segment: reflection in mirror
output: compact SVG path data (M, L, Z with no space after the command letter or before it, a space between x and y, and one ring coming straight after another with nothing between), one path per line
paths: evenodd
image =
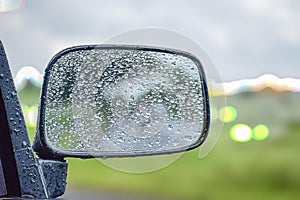
M41 115L43 115L42 122L47 145L56 152L72 155L77 153L103 157L149 155L188 149L192 146L198 146L206 136L208 122L208 105L203 72L199 62L188 54L149 49L121 48L98 48L86 49L82 48L64 53L55 60L48 71L49 75L46 85L46 91L43 98Z

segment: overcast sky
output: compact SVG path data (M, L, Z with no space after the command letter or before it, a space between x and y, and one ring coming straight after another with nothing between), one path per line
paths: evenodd
M94 44L101 43L113 36L122 32L145 27L157 27L175 30L189 37L204 47L216 66L224 81L228 81L246 78L254 78L266 73L272 73L280 77L293 77L300 78L300 0L213 0L207 1L193 0L171 1L155 0L104 0L28 0L22 10L6 13L0 13L0 39L4 43L14 75L23 66L33 66L43 73L45 67L53 55L65 47L81 44Z

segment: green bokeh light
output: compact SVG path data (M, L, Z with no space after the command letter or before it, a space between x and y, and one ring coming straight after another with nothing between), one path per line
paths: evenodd
M248 125L244 124L237 124L233 126L230 131L230 136L232 139L233 140L237 142L249 142L252 138L252 130Z
M253 130L253 138L256 140L264 140L268 137L270 132L269 133L269 129L266 125L262 124L260 124L256 126Z
M236 119L237 115L237 110L232 106L226 106L222 107L219 111L219 119L224 122L227 123L233 122Z

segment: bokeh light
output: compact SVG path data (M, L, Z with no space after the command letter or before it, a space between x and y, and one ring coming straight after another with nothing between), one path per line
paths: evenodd
M230 136L232 139L233 140L237 142L249 142L252 138L252 130L248 125L244 124L237 124L233 126L230 131Z
M253 138L256 140L265 140L269 135L269 129L266 125L262 124L260 124L256 126L253 130Z
M28 106L24 106L23 104L22 109L23 111L26 124L28 127L32 128L36 127L38 111L38 105Z
M210 92L210 95L216 96L229 95L233 95L245 92L258 92L262 91L266 89L270 89L276 92L300 92L300 79L290 78L280 78L272 74L265 74L257 78L251 79L244 79L235 81L219 83L214 82L210 82L210 88L212 88Z
M27 86L28 82L31 82L35 87L40 88L42 84L43 78L42 74L35 68L31 66L24 66L26 67L22 67L17 73L17 74L15 78L15 84L18 92L22 90Z
M0 0L0 13L3 12L8 12L18 10L22 8L26 1L24 0Z
M222 107L219 111L219 119L224 122L227 123L233 122L236 119L237 115L237 110L232 106L224 106L226 107Z

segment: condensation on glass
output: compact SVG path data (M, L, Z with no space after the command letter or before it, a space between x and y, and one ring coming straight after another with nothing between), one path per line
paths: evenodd
M205 112L202 84L198 67L194 61L182 55L157 51L126 49L94 49L92 50L80 50L67 53L60 57L53 66L51 73L48 80L47 93L45 103L45 132L47 143L54 149L59 151L82 152L100 152L119 155L126 154L157 153L182 148L187 148L196 142L203 131Z

